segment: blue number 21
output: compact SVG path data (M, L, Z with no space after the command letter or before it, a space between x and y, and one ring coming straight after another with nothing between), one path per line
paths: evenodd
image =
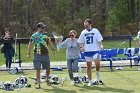
M93 44L93 36L89 36L91 37L86 37L86 44Z

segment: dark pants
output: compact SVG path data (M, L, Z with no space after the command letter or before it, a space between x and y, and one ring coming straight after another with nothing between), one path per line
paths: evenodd
M11 67L12 59L14 50L13 52L13 49L7 49L5 50L4 51L4 55L6 59L6 67L9 68Z

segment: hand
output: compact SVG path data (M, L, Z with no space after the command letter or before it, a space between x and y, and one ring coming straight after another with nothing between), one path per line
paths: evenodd
M100 50L103 50L104 48L102 44L100 47Z
M82 47L80 47L80 51L83 52L84 52L84 48Z
M6 38L10 37L10 36L7 32L5 35Z
M55 38L55 43L58 44L60 42L56 39Z
M52 55L55 55L55 50L52 50Z

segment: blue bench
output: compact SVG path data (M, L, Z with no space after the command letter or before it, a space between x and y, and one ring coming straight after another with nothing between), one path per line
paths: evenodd
M113 71L113 67L112 69L113 65L113 61L124 60L131 60L129 61L134 60L139 62L140 58L139 53L139 48L122 48L120 49L105 49L101 51L101 61L110 61L110 70ZM85 53L81 53L81 56L79 60L80 62L85 61L84 54Z

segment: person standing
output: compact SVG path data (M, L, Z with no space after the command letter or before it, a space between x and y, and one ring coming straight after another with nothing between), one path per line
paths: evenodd
M89 81L88 86L91 86L93 82L91 81L92 77L92 61L94 61L96 66L96 74L99 81L99 82L103 84L102 80L101 79L100 72L99 74L100 66L100 52L103 48L102 42L103 38L99 31L97 30L99 29L93 28L92 29L92 24L91 19L86 19L84 22L84 24L85 30L82 31L79 37L78 41L80 44L80 48L81 52L84 52L85 59L87 63L87 73Z
M41 22L40 21L37 25L37 32L32 35L29 42L28 48L28 52L27 57L30 57L31 54L30 54L33 43L34 45L34 56L33 60L34 68L36 71L36 76L37 80L36 89L37 89L41 88L40 83L40 74L41 66L42 64L42 68L45 69L46 69L46 83L49 84L49 80L48 80L50 72L50 62L49 55L48 46L49 44L52 50L53 55L55 50L55 49L50 39L47 34L47 33L44 32L45 25Z
M58 49L66 48L66 52L67 66L68 71L70 80L71 80L71 85L74 85L75 84L73 78L73 72L78 72L78 63L80 51L79 47L79 43L77 41L77 37L76 39L77 32L75 30L71 30L69 33L69 37L71 38L68 38L60 44L58 45Z
M14 57L14 52L15 52L11 42L8 42L4 43L4 44L2 53L3 51L4 55L5 59L6 57L6 68L7 70L11 68L12 60L13 55ZM11 34L10 31L10 29L9 28L5 28L5 36L4 34L1 38L1 40L13 40L14 39Z

